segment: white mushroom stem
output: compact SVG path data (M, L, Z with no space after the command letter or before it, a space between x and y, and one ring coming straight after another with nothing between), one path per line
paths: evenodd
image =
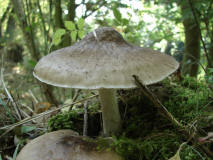
M121 119L119 110L117 102L116 91L117 90L111 89L99 89L99 96L101 103L102 109L102 113L103 125L104 135L108 136L112 135L116 133L120 130L121 124Z

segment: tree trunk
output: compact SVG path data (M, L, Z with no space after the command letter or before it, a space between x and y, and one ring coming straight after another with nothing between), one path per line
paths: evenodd
M55 16L54 14L55 18L54 16L55 20L55 28L64 28L64 26L62 16L61 1L62 0L55 0Z
M183 19L184 17L183 23L184 27L185 39L184 58L182 64L182 70L181 70L183 75L188 75L194 77L196 77L198 73L199 69L200 53L200 25L197 25L194 18L188 2L183 2L181 6L182 13Z
M27 47L31 54L32 58L36 61L38 61L40 57L39 58L39 53L37 49L38 48L35 44L35 40L34 42L35 37L31 26L28 24L27 19L25 13L23 9L24 8L22 0L11 0L16 15L19 22L20 27L23 33L24 39L26 43ZM52 87L46 84L42 83L41 84L42 88L44 93L47 100L56 105L58 104L56 100L53 95L52 91ZM29 30L25 29L28 28L29 28Z
M74 21L75 15L76 17L76 12L75 11L76 7L75 0L72 0L68 2L68 11L67 20L72 21Z
M213 68L213 28L212 26L211 36L210 34L211 43L209 49L209 50L208 54L209 52L208 56L209 60L208 61L208 66L207 64L208 68Z
M33 59L37 61L38 61L40 57L39 58L39 54L35 45L34 39L34 35L32 29L28 24L25 13L23 9L23 4L22 0L11 0L12 3L14 7L13 7L15 11L15 13L19 22L20 27L23 33L26 44L30 52ZM29 28L29 30L25 29L28 28Z
M6 34L10 36L7 37L7 41L10 42L13 40L15 33L16 29L16 25L15 20L13 15L14 13L14 9L12 9L12 11L10 13L7 24L6 33Z

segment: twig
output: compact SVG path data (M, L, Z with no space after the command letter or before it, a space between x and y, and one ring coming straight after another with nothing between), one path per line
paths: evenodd
M88 104L87 100L84 104L84 118L83 131L83 136L87 136L88 124Z
M72 99L72 100L74 103L77 99L81 91L81 89L78 89Z
M58 108L54 109L44 112L41 113L33 116L31 118L27 118L16 123L11 125L5 126L0 128L0 130L3 130L13 128L15 127L31 121L39 118L44 116L45 115L49 114L62 109L62 108L72 105L82 102L83 102L98 96L99 95L95 95L88 97L84 99L74 102L70 104L68 104L60 105Z
M75 93L72 99L72 102L75 102L79 96L81 91L81 89L78 89ZM69 111L71 111L71 110L73 106L74 105L70 105Z
M31 96L35 102L36 103L38 103L38 101L36 97L34 95L30 89L28 90Z
M22 103L17 103L21 105L21 107L23 107L27 109L32 113L34 113L34 111L28 106Z

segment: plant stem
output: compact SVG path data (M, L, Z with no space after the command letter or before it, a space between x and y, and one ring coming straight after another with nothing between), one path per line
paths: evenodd
M102 110L103 127L104 135L109 136L113 135L114 134L118 133L121 127L121 119L119 110L117 102L116 91L117 90L111 89L99 89L99 97L101 102Z

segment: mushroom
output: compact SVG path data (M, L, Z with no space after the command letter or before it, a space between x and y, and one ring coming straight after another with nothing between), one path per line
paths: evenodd
M16 159L17 160L122 160L122 157L120 156L115 152L111 150L101 149L103 150L97 150L98 146L96 142L91 139L85 139L85 137L79 136L76 134L71 130L61 130L53 132L47 133L31 141L21 150Z
M108 136L114 134L118 133L121 127L121 119L117 102L116 93L116 89L121 89L136 88L132 75L137 75L145 86L162 80L173 72L178 68L179 64L173 57L151 49L149 48L143 48L127 43L117 31L110 27L101 27L86 35L83 39L72 46L60 49L53 52L42 58L37 64L34 70L34 76L41 81L55 86L71 88L88 89L98 89L100 99L102 108L103 126L104 134Z

